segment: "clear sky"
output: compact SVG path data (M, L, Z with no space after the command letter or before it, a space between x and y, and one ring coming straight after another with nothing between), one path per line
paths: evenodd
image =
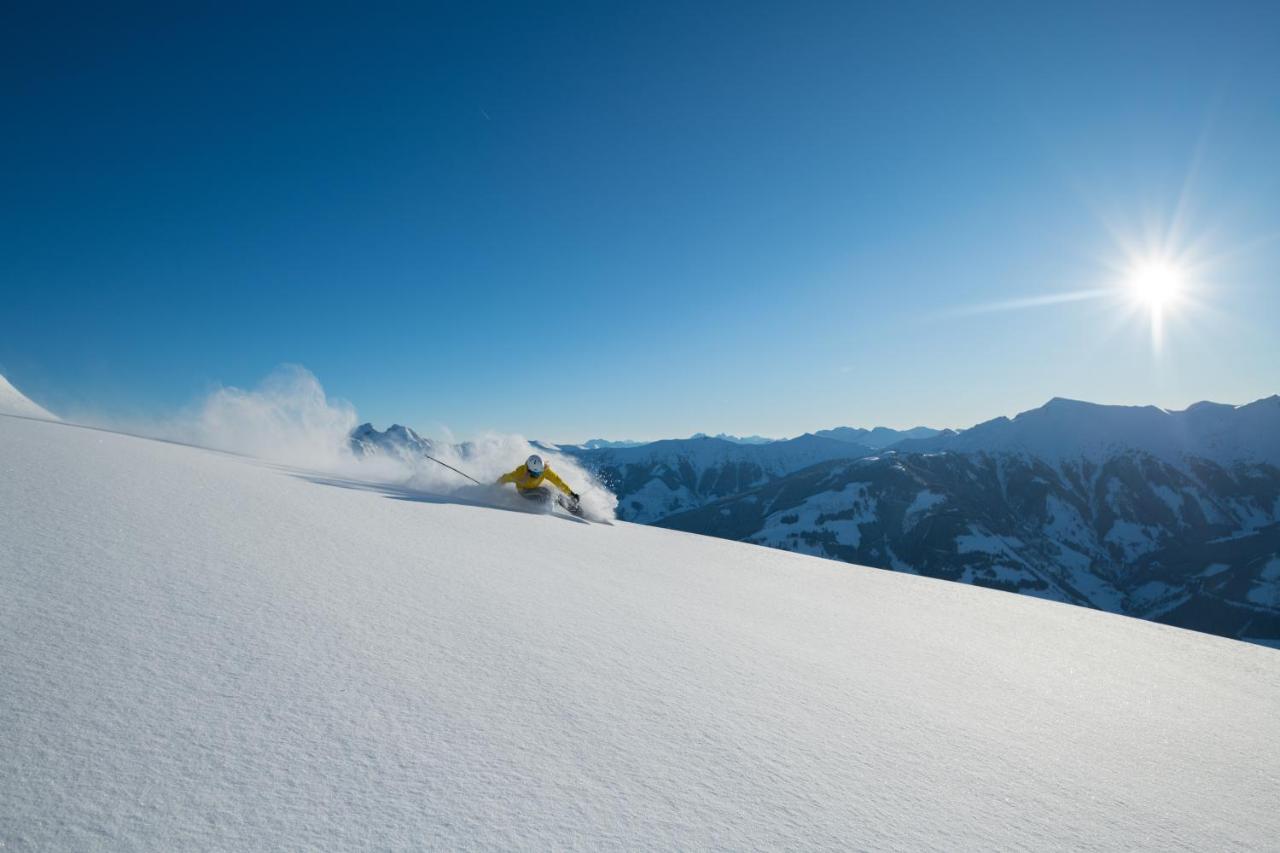
M374 423L406 422L432 434L502 430L553 440L682 436L697 431L788 435L836 425L964 426L1061 397L1182 407L1201 398L1240 403L1280 391L1280 11L1277 3L731 3L717 4L313 4L277 14L231 4L10 12L4 34L0 302L0 372L55 412L158 413L193 401L217 383L250 386L281 363L303 364ZM1176 280L1180 297L1165 304L1160 345L1152 342L1150 310L1118 285L1154 263ZM1019 308L1005 304L1101 289L1104 295Z

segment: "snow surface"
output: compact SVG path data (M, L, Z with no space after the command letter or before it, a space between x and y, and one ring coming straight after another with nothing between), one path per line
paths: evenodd
M32 401L8 381L4 376L0 374L0 414L16 415L51 420L58 420L55 416L42 407Z
M1280 823L1280 651L1086 609L638 525L597 526L309 473L222 453L52 423L0 416L0 848L23 849L926 849L1274 849Z

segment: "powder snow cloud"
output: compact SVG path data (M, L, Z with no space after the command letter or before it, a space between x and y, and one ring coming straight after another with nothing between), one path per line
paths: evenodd
M431 456L462 471L485 485L478 486L430 458L377 455L359 457L353 453L349 437L359 421L355 407L347 401L329 397L317 377L301 365L282 365L251 390L221 386L178 417L151 431L169 439L236 453L296 467L326 472L484 502L505 502L504 493L489 485L537 452L582 496L583 509L596 518L613 518L618 499L573 457L535 446L519 435L489 433L465 443L432 442Z

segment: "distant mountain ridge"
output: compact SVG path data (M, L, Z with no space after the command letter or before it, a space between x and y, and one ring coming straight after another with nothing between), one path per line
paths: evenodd
M1085 457L1106 452L1138 450L1172 461L1193 456L1227 464L1237 461L1264 461L1280 465L1280 394L1238 406L1203 401L1178 412L1151 406L1114 406L1055 398L1039 408L1024 412L1011 419L1002 416L960 432L901 442L894 448L902 452L973 451L1019 453L1055 460Z
M585 450L618 449L636 447L654 443L653 441L611 440L596 438L577 444L558 445L559 447ZM722 433L713 436L700 432L694 434L690 439L713 438L740 444L765 444L773 442L777 439L755 435L749 436L739 436Z
M649 443L650 442L627 440L619 440L615 441L597 438L598 439L591 439L578 445L566 445L586 450L605 449L634 447Z
M925 427L917 427L906 430L897 430L881 426L870 429L843 426L830 429L818 430L811 434L877 449L887 447L904 440L924 439L952 432ZM636 447L654 443L653 441L611 440L596 438L581 443L560 446L583 450L614 449ZM713 438L738 444L765 444L787 440L757 435L741 436L723 433L712 435L699 431L689 438L694 439Z
M619 497L618 515L621 519L645 523L693 508L779 478L813 464L830 459L857 457L873 452L869 448L808 434L796 438L760 444L745 444L709 437L665 440L635 447L582 451L563 447L596 473Z
M722 433L711 436L705 433L699 432L690 437L696 439L709 437L738 444L767 444L780 440L757 435L745 436L739 436Z
M905 440L925 439L935 437L944 431L925 427L917 427L906 430L896 430L884 427L876 427L870 430L859 428L837 427L833 429L816 431L816 435L857 444L875 449L880 449L891 446Z

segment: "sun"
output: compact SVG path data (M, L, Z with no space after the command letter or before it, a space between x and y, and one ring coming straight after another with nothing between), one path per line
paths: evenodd
M1156 312L1177 301L1182 294L1186 281L1186 272L1175 264L1165 260L1148 260L1135 265L1128 278L1128 286L1135 300Z
M1150 223L1143 238L1140 230L1130 234L1118 228L1110 228L1115 244L1110 251L1097 257L1101 277L1074 289L970 306L958 310L966 314L1030 310L1088 301L1099 302L1099 316L1110 320L1100 324L1108 337L1132 326L1148 327L1152 354L1158 361L1163 355L1167 336L1195 335L1213 317L1214 309L1210 301L1214 288L1214 267L1230 254L1214 251L1206 236L1188 235L1181 211L1166 225Z
M1140 311L1148 315L1150 327L1152 350L1158 355L1162 349L1165 332L1166 321L1189 301L1188 291L1192 277L1189 267L1165 256L1149 256L1132 262L1124 279L1124 284L1133 305Z

